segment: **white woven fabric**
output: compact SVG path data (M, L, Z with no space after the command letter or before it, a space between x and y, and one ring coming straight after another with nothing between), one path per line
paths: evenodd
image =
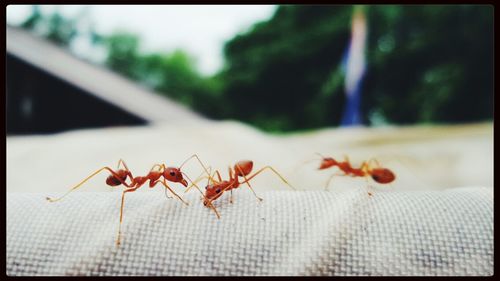
M265 199L260 204L248 189L236 190L233 205L225 195L216 204L222 217L218 220L212 211L202 205L196 192L184 196L191 206L184 206L180 201L172 199L166 200L162 192L146 192L126 194L122 244L118 249L115 245L119 217L120 193L75 192L59 202L51 203L44 200L46 194L7 192L7 275L14 275L493 275L493 197L491 188L470 187L437 191L376 191L371 198L362 188L338 192L312 191L273 191L257 192Z

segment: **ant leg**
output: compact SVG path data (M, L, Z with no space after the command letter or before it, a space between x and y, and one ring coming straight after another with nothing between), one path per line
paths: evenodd
M233 187L233 186L235 182L232 182L232 183L228 185L228 186L221 190L220 194L221 192L221 194ZM215 200L219 198L218 196L217 198L213 199L209 199L208 202L210 204Z
M119 175L109 167L104 167L96 171L92 174L86 178L81 182L69 190L69 191L59 198L55 199L48 197L46 197L46 201L47 200L50 202L55 202L60 200L70 193L75 190L81 186L87 181L91 178L99 173L104 170L108 170L116 179L119 179L122 184L128 187L132 187L130 185L120 179Z
M209 206L215 213L218 219L220 219L220 215L214 205L213 205L210 201Z
M118 162L117 169L119 169L120 165L121 163L127 172L127 174L130 178L132 182L134 178L130 170L123 159L120 159Z
M210 173L207 169L203 163L197 155L198 154L195 154L191 156L182 163L179 167L179 169L181 169L183 165L187 163L190 159L194 158L198 159L197 160L203 168L205 172L210 178ZM212 178L211 180L213 180Z
M215 170L212 176L206 177L209 181L208 181L207 185L211 183L210 182L211 180L212 184L217 184L223 181L222 180L219 170ZM214 179L216 174L218 178L218 181ZM209 167L209 171L211 174L211 167Z
M232 167L228 167L229 180L232 181L233 179L233 172L231 168ZM230 202L232 205L233 201L233 189L230 189ZM261 202L262 200L262 199L256 196L255 191L254 194ZM235 176L237 182L237 178L236 171L234 177ZM238 169L239 169L241 173L241 171L240 167L238 165ZM220 174L218 174L219 179L220 178ZM243 174L243 173L240 174L244 175ZM248 183L247 184L250 186Z
M241 183L245 183L249 181L256 176L266 169L269 169L274 173L287 185L291 188L295 190L298 190L294 187L282 176L273 168L270 166L265 166L256 172L251 176L247 178L248 177L244 176L245 180L245 181ZM240 169L240 173L243 174L241 171Z
M217 174L219 181L220 182L222 182L222 179L220 174L218 170L215 170L214 175Z
M207 206L208 204L208 207L214 211L218 219L220 219L220 215L216 208L215 207L210 200L209 202L208 200Z
M166 198L171 199L174 197L168 195L168 190L166 189L164 189L165 193L164 191Z
M121 235L121 229L123 218L123 211L125 194L128 192L132 192L136 191L139 187L135 187L137 188L128 189L122 192L121 206L120 209L120 218L119 225L118 234L116 242L116 246L118 246L120 245Z
M185 174L183 173L186 177L187 178L191 181L191 185L185 190L185 193L189 191L194 185L195 187L197 183L206 178L209 179L209 183L207 184L210 184L210 179L214 180L212 179L214 178L210 177L210 173L208 177L202 177L202 176L204 172L202 172L196 179L194 182ZM211 171L211 167L209 167L209 174Z
M193 182L189 177L190 176L187 176L188 175L182 172L185 177L186 175L186 178L191 182L191 186L189 188L193 187L193 186L200 192L203 197L205 197L203 193L198 186L197 183L198 182L203 179L207 178L209 180L211 179L208 177L202 177L201 180L199 176L196 181ZM207 184L209 184L208 182ZM210 168L211 170L211 167Z
M376 167L381 167L381 166L377 159L373 158L371 158L368 162L368 163L375 162L375 164L378 166Z
M207 198L201 191L198 187L197 187L200 192L202 195L204 202L208 202L208 207L214 211L218 219L220 219L220 214L212 203L213 200L207 200ZM222 180L220 174L218 170L215 170L215 171L212 177L208 177L207 186L210 184L210 180L212 180L213 183L217 183L213 178L217 173L219 181L220 183ZM211 167L209 167L209 171L211 172Z
M158 172L160 172L166 167L162 164L154 164L150 170L151 173L155 168L155 167L159 167ZM172 199L173 197L168 195L168 190L166 189L164 189L164 193L166 198L168 199ZM151 186L151 179L150 182L150 188L155 186Z
M241 168L237 165L236 167L245 180L243 183L246 183L247 185L253 193L256 198L260 201L264 200L258 196L257 195L251 186L249 182L250 178L247 179L247 178L241 170ZM230 169L230 177L232 177L232 174Z
M173 197L174 196L169 196L168 193L168 189L165 188L164 191L165 197L168 199L172 199ZM151 186L151 181L150 184Z
M350 163L349 158L345 153L343 156L345 161L349 163Z
M215 207L212 203L214 200L218 198L218 197L214 199L208 199L208 201L206 196L202 196L206 198L205 199L206 205L213 210L219 219L220 219L220 217L219 213ZM227 186L220 192L221 194L228 190L228 189L232 188L235 182L233 182ZM219 178L222 182L219 171L215 170L215 171L219 177ZM229 168L229 176L232 177L231 168Z
M205 200L203 201L207 203L205 205L207 206L214 211L218 219L220 219L220 215L216 208L215 207L212 203L213 200L209 200L198 187L198 186L195 185L198 190L202 195L202 198L200 199ZM216 169L216 172L214 172L214 176L216 173L219 174L219 180L221 180L220 175ZM210 177L208 177L207 186L210 184ZM211 169L210 167L210 171L211 173ZM213 178L212 179L213 181Z
M161 170L164 166L165 165L155 164L154 164L150 170L150 172L153 171L155 167L159 167L159 170L157 171L161 171Z
M220 219L220 217L219 213L215 207L212 203L212 201L207 200L207 198L196 184L196 182L194 182L187 176L189 175L185 175L189 180L192 184L190 185L193 186L201 193L201 195L205 201L206 202L208 202L208 207L214 211L218 219ZM210 184L210 177L203 177L208 179L208 181L207 185ZM209 167L210 172L212 168L213 167Z
M186 205L190 205L186 202L178 195L169 187L164 179L162 181L158 180L157 181L152 183L151 181L150 183L150 187L154 187L158 182L162 183L165 187L167 189L175 195L173 196L175 196L180 200Z
M207 177L199 177L194 181L195 182L191 181L191 185L185 190L185 194L186 193L194 186L199 182L206 178L209 178Z
M154 164L150 170L149 172L151 173L157 166L158 168L158 172L162 172L162 169L166 168L164 164ZM173 197L168 195L168 190L166 189L164 189L164 193L166 198L169 199L173 198ZM150 183L150 187L152 187L151 184L151 180Z
M129 170L129 169L124 160L122 159L121 158L118 162L117 169L121 168L120 167L120 165L121 163L128 172Z
M360 170L364 173L367 174L369 173L370 167L368 163L369 162L363 161L361 164L360 168L358 169Z
M372 188L372 187L369 183L368 176L365 177L365 178L367 185L367 192L369 196L372 196L373 194L374 193L370 192L370 188Z
M329 188L329 186L332 180L335 176L345 176L345 174L335 173L336 174L332 174L328 179L325 185L325 188L323 189L328 190Z
M216 209L211 202L212 201L208 202L209 201L200 189L196 184L200 179L199 178L194 182L185 174L183 173L188 179L192 183L190 187L188 188L190 188L193 186L199 191L203 198L201 199L205 199L208 203L208 207L212 209L215 213L218 219L220 219L220 215ZM203 177L202 179L206 178L209 180L208 185L210 181L210 177ZM209 167L209 171L211 171L211 167Z

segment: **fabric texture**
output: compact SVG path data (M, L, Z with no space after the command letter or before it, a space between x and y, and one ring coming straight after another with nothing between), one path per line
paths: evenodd
M457 188L440 191L412 191L378 190L368 197L365 187L360 187L339 191L256 191L264 200L259 203L248 189L242 188L234 191L234 203L229 203L229 195L224 195L215 204L221 215L220 220L200 202L200 194L178 192L190 205L186 206L176 199L166 199L163 193L158 191L137 192L126 195L124 213L122 246L115 246L119 220L120 192L74 192L59 202L49 203L44 197L57 194L7 192L7 274L11 276L32 275L247 275L461 275L493 275L493 196L491 188L475 187Z

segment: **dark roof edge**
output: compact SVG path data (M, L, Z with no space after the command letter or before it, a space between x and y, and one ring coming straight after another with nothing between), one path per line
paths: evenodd
M76 58L67 51L57 46L16 27L7 26L6 33L6 45L7 52L53 75L94 95L150 122L160 122L170 120L185 120L194 119L199 120L203 118L183 105L161 96L127 79L104 68Z

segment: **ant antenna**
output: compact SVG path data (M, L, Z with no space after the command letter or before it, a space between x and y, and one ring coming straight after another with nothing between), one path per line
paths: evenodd
M304 165L312 162L319 161L315 158L311 159L305 160L302 162L301 162L295 166L294 165L294 170L293 168L292 173L296 173L299 168ZM319 155L322 159L321 160L325 158L320 154L318 153L315 154Z
M201 193L203 197L205 197L203 193L196 184L196 183L193 182L188 175L181 171L181 172L183 175L184 176L191 182L192 186L196 186L194 187Z
M323 159L327 158L325 157L321 154L318 152L314 153L318 155Z
M198 154L195 154L191 156L183 162L179 168L179 170L181 169L183 165L187 163L187 162L193 158L196 158L200 164L203 168L204 170L208 175L210 178L210 174L205 166L202 162L197 155Z
M204 172L200 173L200 174L196 179L195 181L192 181L185 173L181 171L182 174L184 175L190 180L191 184L185 191L185 193L189 191L193 186L196 186L196 182L197 183L203 179L202 174L203 176ZM209 173L211 172L211 166L209 166L208 171L209 169ZM214 179L210 177L210 174L209 175L209 177L206 177L210 180L211 178L212 180ZM214 180L213 182L215 182Z
M196 156L194 155L192 155L192 156L186 159L179 167L179 169L181 169L183 165L187 163L188 161L194 157Z

